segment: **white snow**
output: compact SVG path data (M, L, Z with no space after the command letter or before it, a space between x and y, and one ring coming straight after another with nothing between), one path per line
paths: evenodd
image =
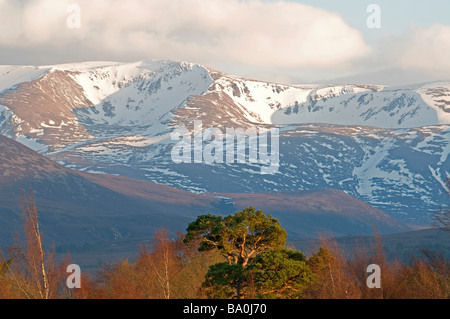
M439 183L442 186L446 193L450 193L450 188L448 188L446 183L442 179L440 176L440 170L439 168L435 169L428 165L428 167L432 175Z
M19 135L19 136L15 138L16 141L24 145L37 152L42 153L47 152L48 150L48 146L38 142L36 139L32 139L27 137L23 135Z
M438 124L450 124L450 82L434 82L425 85L416 91L426 104L433 108L435 110ZM432 92L437 88L442 88L443 94L438 96L433 97ZM442 104L442 101L446 101L449 106L447 106L447 113L441 108L437 105Z
M41 77L47 73L51 68L49 67L22 66L0 65L0 92L11 88L18 84L25 82L29 82L37 79Z

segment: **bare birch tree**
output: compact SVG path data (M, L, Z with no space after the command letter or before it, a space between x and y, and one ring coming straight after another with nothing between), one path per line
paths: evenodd
M61 269L55 265L54 258L54 253L49 253L44 249L43 238L40 228L37 209L32 191L22 201L22 213L25 241L23 245L19 242L10 247L9 250L13 257L14 261L13 266L8 269L17 289L21 292L24 297L30 299L49 299L55 297L62 274Z

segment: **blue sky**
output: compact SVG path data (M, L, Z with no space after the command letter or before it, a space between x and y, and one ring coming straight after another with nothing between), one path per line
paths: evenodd
M289 2L294 2L322 8L326 10L335 12L342 16L350 25L362 31L365 35L370 36L375 33L373 29L367 29L366 24L367 15L366 8L371 4L376 4L380 6L382 15L382 29L387 32L399 35L407 30L410 25L430 26L436 23L450 24L450 1L446 0L426 0L421 1L413 0L340 0L292 0Z
M52 64L98 60L129 61L152 59L169 59L195 62L237 75L275 82L300 83L324 81L342 82L358 82L395 85L446 79L450 79L450 0L409 1L405 0L380 0L376 1L358 0L269 0L94 0L0 0L0 64ZM366 10L371 3L381 8L381 28L368 28L366 21L370 14ZM72 3L79 7L78 12L67 11ZM68 21L80 21L79 27L73 28Z

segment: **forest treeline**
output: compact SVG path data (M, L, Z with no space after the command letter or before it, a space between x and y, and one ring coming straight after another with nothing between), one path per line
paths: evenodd
M43 237L39 229L37 209L31 197L23 208L24 240L13 245L5 251L0 250L0 299L200 299L204 298L237 299L279 298L294 299L363 299L392 299L431 298L446 299L450 298L450 263L442 253L425 250L408 263L387 259L380 236L373 247L363 247L354 251L351 256L345 255L335 240L324 238L316 252L308 258L300 251L286 245L287 234L277 219L251 207L230 216L212 215L202 215L188 225L185 234L179 233L176 238L170 238L167 231L162 230L154 235L151 248L143 246L133 263L127 260L115 264L105 265L98 273L81 273L81 288L69 289L66 284L67 275L66 268L71 263L69 254L63 262L56 264L54 251L43 249ZM380 268L381 288L369 288L367 284L368 275L367 266L376 263Z

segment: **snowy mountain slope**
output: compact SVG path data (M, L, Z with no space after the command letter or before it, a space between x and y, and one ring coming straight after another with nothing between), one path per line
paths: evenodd
M170 118L170 111L180 106L190 95L203 93L212 82L205 69L191 64L162 61L161 62L145 63L101 65L82 65L78 70L76 65L64 65L48 68L48 72L37 79L22 83L0 95L0 112L1 133L14 138L25 137L48 146L50 152L85 140L105 135L110 138L115 126L129 130L130 126L143 126L144 130L154 124L158 125L165 117ZM95 135L88 133L91 128Z
M18 84L12 89L3 92L0 96L0 124L0 133L7 136L29 141L30 145L42 144L41 149L56 149L65 145L84 140L92 137L79 122L72 110L82 107L86 107L92 103L83 95L83 88L74 81L66 71L52 69L38 79Z
M326 124L293 125L282 130L280 134L280 167L276 174L261 174L262 164L250 164L227 163L210 165L205 163L187 163L175 164L171 158L172 145L167 138L156 141L140 136L97 141L74 148L68 151L48 155L52 159L74 169L123 175L164 184L198 193L277 192L300 190L333 188L341 190L370 204L404 221L422 223L428 222L436 211L450 204L450 199L445 181L450 175L450 126L446 125L394 130L371 127L331 125Z
M142 62L131 64L112 66L90 69L84 72L79 72L73 75L74 80L83 87L85 95L94 105L87 109L75 110L81 123L88 124L100 124L124 126L135 126L148 125L160 119L169 112L183 104L190 96L204 93L211 84L212 80L207 71L200 66L186 63L178 63L166 61L148 64Z
M249 80L228 75L191 63L167 61L146 61L133 63L98 62L40 67L0 67L0 76L0 132L8 136L42 144L41 150L54 151L91 138L122 136L128 132L137 133L148 137L158 135L180 125L191 126L194 119L202 119L205 126L236 126L243 127L265 124L276 124L323 123L349 125L367 125L388 128L406 128L450 123L450 82L428 84L410 88L384 88L380 86L346 85L334 86L318 85L292 86Z
M448 123L450 114L450 82L440 82L438 83L428 84L421 87L417 91L425 102L429 105L438 110L437 113L438 121L444 123Z
M338 86L316 85L290 86L244 79L211 71L215 81L203 98L209 94L216 94L209 106L210 110L214 104L229 105L225 99L230 98L233 102L233 111L240 110L247 122L262 124L276 124L323 123L347 125L357 125L374 126L386 128L406 128L450 123L450 106L442 107L449 95L450 83L446 82L441 82L414 87L394 88L385 88L381 86L354 85ZM193 97L193 105L198 97ZM219 118L215 124L220 123Z
M20 83L29 82L37 79L46 74L52 68L48 67L44 67L22 66L10 66L6 65L4 66L0 66L0 92L5 90L12 89L15 85Z
M329 188L340 189L395 216L411 222L428 222L433 213L448 202L445 181L450 173L450 82L441 82L394 88L371 85L285 85L245 79L225 74L197 64L169 61L145 61L133 63L97 62L38 67L0 67L0 133L16 140L68 167L90 172L103 172L151 181L195 192L269 192ZM261 175L260 164L174 164L170 154L174 143L171 139L171 131L182 126L192 131L194 120L202 120L203 127L267 129L273 127L280 128L280 168L276 175Z

